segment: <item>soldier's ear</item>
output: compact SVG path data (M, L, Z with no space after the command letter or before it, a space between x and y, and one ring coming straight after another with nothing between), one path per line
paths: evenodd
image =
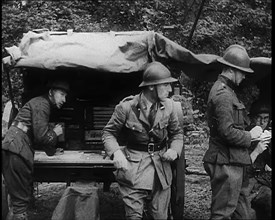
M49 95L50 97L53 96L52 89L49 90Z
M153 91L155 87L154 85L151 85L147 87L150 89L148 90Z

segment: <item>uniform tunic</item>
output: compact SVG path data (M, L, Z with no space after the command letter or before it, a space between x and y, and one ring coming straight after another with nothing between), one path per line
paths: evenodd
M163 218L167 213L162 214L158 216L157 212L166 212L170 196L170 187L172 180L172 172L170 162L161 160L161 155L168 149L166 148L154 153L152 157L148 152L130 149L130 145L148 145L150 137L149 134L150 126L146 112L148 109L146 102L140 93L132 99L121 102L117 105L110 120L103 130L103 135L102 137L107 154L111 156L116 150L120 149L119 142L121 135L124 137L124 142L125 148L122 149L128 161L128 171L117 170L115 174L117 180L120 185L120 192L128 198L124 199L128 206L132 206L131 210L126 210L126 217L131 218L140 217L142 206L138 201L135 201L136 206L133 205L135 200L142 200L142 198L137 199L138 190L153 190L156 196L160 192L166 191L166 196L158 195L158 199L155 195L155 203L159 203L162 199L163 210L155 210L155 217ZM183 145L183 131L179 124L177 113L172 100L168 99L159 103L156 114L155 120L153 125L154 141L157 144L167 140L171 149L175 150L180 156ZM136 211L140 213L131 213Z
M244 182L244 167L251 164L251 160L249 154L248 149L251 143L251 134L243 129L247 126L247 119L244 106L238 99L234 91L234 86L232 82L221 74L218 79L214 84L209 94L208 100L207 117L210 130L209 147L203 158L205 170L209 174L211 183L212 193L211 215L211 219L231 219L231 217L235 211L238 203L243 203L245 207L246 201L242 199L242 189Z
M44 147L47 153L52 155L55 150L55 146L57 142L57 135L49 125L49 119L52 106L48 96L40 96L32 99L23 106L19 111L14 121L23 123L28 129L27 133L12 125L9 129L2 143L2 171L8 191L11 197L14 213L21 213L26 211L31 194L31 188L34 157L34 150L33 146L36 144Z

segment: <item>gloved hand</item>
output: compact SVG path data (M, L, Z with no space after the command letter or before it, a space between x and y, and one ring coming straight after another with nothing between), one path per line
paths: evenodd
M263 132L263 129L259 126L255 126L254 128L250 130L251 138L252 141L254 141L254 140L259 138Z
M114 155L113 162L114 162L114 166L118 169L121 169L125 171L128 170L128 162L125 156L121 150L116 150L118 151L115 151L113 155Z
M175 161L173 160L177 159L178 155L176 151L174 150L169 148L162 156L162 160L167 161Z

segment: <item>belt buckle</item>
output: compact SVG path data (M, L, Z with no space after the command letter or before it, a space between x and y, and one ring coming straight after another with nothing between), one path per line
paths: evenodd
M152 157L154 154L154 143L149 143L148 146L148 152Z

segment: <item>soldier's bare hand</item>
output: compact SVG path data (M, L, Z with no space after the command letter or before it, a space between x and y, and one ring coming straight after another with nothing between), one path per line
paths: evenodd
M265 171L267 171L271 172L272 171L272 167L271 169L266 163L265 167Z
M55 156L56 155L60 155L64 154L64 149L62 148L56 148Z
M254 150L255 152L256 150L257 154L260 154L267 149L267 143L264 141L259 141L259 142Z
M128 162L125 156L121 150L118 150L114 152L114 157L113 159L114 165L117 169L128 170Z
M272 136L272 133L270 131L266 130L261 134L260 139L261 140L266 141L270 141Z
M57 124L54 128L53 130L56 134L58 136L62 134L63 134L63 130L61 125L59 124Z
M177 157L178 156L176 151L172 149L169 149L163 154L162 159L162 160L167 161L174 161Z

